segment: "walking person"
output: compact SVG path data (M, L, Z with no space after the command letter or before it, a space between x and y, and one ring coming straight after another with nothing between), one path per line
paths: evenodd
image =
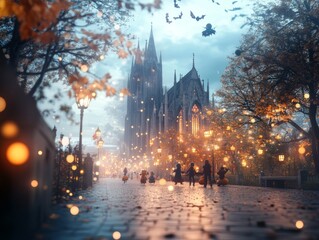
M228 184L228 180L225 176L229 169L223 166L222 166L218 172L217 173L219 176L219 181L218 179L217 184L218 186L222 185L226 185Z
M188 173L189 177L189 185L190 187L192 183L194 187L195 185L195 177L196 171L194 167L194 163L191 163L189 168L186 172L187 175Z
M204 187L205 189L209 180L209 183L212 189L212 185L211 170L211 166L208 160L205 160L205 163L203 167L204 179Z
M182 175L181 164L178 163L177 165L176 163L176 167L173 172L175 172L174 180L176 186L177 183L179 183L183 184Z

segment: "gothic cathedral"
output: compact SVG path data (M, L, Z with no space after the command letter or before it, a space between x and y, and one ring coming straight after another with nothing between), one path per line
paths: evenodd
M128 81L128 88L130 95L127 99L127 113L125 119L125 131L124 140L126 157L149 155L154 139L158 139L159 135L172 128L176 130L181 136L186 133L190 133L197 136L205 124L200 116L204 107L209 105L209 87L207 82L207 90L204 89L204 82L201 81L196 69L195 70L194 56L191 70L177 81L175 72L172 81L174 81L173 87L163 92L162 63L162 57L157 58L157 56L152 28L149 39L145 46L144 55L138 44L136 57L133 59L130 73Z

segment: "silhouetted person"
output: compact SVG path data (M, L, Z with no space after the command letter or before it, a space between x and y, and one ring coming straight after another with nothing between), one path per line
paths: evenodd
M190 187L192 183L194 187L195 185L195 177L196 171L194 167L194 163L191 163L189 168L186 172L187 175L188 173L189 177L189 183Z
M177 163L179 164L176 164L176 168L174 170L175 174L174 178L175 186L178 182L179 183L183 184L182 175L181 164Z
M149 179L149 183L155 183L155 179L154 172L151 172L150 175Z
M91 158L89 153L87 153L87 155L84 160L84 181L83 186L84 188L91 187L92 187L93 183L93 159Z
M139 175L141 175L140 182L143 184L145 184L147 180L147 178L148 172L146 170L142 170L141 174Z
M128 171L126 167L125 167L123 171L124 176L126 176Z
M223 185L225 185L229 182L228 181L225 177L225 175L228 171L229 169L225 167L222 166L218 172L217 173L219 177L219 179L217 183L218 186Z
M211 169L211 166L208 160L205 160L205 163L203 167L204 179L204 188L206 188L207 184L208 180L211 187L212 187Z

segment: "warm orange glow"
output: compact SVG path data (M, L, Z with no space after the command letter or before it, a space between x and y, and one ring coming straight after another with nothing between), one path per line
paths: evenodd
M6 107L6 102L4 98L0 97L0 112L4 111Z
M241 164L242 164L243 167L246 167L247 165L247 163L244 159Z
M38 153L39 156L43 155L43 151L41 150L39 150Z
M166 185L166 180L163 178L159 180L159 184L162 185Z
M114 240L117 240L121 238L121 233L117 231L115 231L115 233L114 231L112 235Z
M38 185L38 181L36 180L32 180L31 182L31 186L34 188L36 188Z
M13 137L17 135L19 130L18 127L14 122L9 121L7 122L6 122L2 125L1 130L1 134L5 137L9 138Z
M88 66L84 64L82 65L81 65L80 69L81 67L81 71L86 72L88 71Z
M74 165L70 168L74 171L78 168L76 167L78 166Z
M285 156L282 154L281 153L278 157L278 159L280 162L284 161Z
M300 108L302 106L298 103L296 104L295 105L296 108Z
M301 148L300 146L298 150L299 154L304 154L306 151L304 147L302 145Z
M258 154L261 155L263 154L263 149L258 149Z
M305 99L309 99L310 95L309 93L305 93L304 96Z
M168 190L171 191L175 190L174 189L174 186L170 185L169 187L168 185Z
M229 159L228 157L224 157L223 159L226 163L227 161L228 163Z
M296 221L295 225L297 229L301 229L305 226L304 225L303 221L299 220L297 221Z
M73 163L74 161L74 156L72 154L68 154L70 155L67 155L66 160L68 163Z
M9 162L14 165L20 165L25 163L28 159L30 154L29 151L28 147L23 143L19 142L14 142L16 143L13 143L8 147L6 152L6 156Z
M73 215L77 215L79 212L79 208L76 206L72 206L70 209L70 213Z

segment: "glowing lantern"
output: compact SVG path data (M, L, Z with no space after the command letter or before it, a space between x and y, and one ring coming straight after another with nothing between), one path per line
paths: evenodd
M295 106L296 108L300 108L302 106L298 103L296 103Z
M298 150L299 154L304 154L306 151L304 147L302 145L301 148L300 146Z
M43 155L43 151L41 150L39 150L38 153L39 156L42 156Z
M246 167L247 165L247 163L244 159L241 164L242 164L243 167Z
M284 161L285 156L282 154L281 153L278 157L278 159L280 162Z
M258 149L258 154L261 155L263 154L263 149Z
M6 156L9 162L14 165L19 165L23 164L28 160L29 156L29 150L27 146L23 143L19 142L15 142L9 146L6 152Z
M230 150L235 151L235 147L232 145L230 148Z
M78 166L74 165L70 168L74 171L78 168L76 167Z
M228 157L224 157L223 160L224 162L228 162L229 160L229 158Z

